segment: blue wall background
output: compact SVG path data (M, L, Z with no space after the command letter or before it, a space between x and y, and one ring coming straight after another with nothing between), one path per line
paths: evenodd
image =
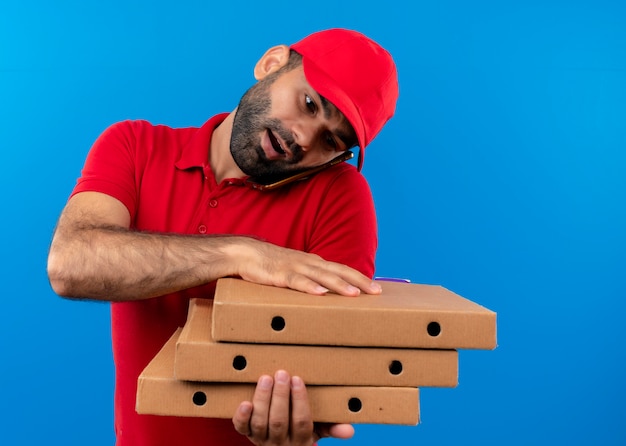
M2 351L1 408L2 444L111 445L113 388L108 305L61 300L52 293L45 274L46 253L55 222L75 181L91 143L108 124L127 118L143 118L175 126L199 125L215 112L232 110L245 89L253 82L252 65L269 45L292 42L317 29L338 26L354 28L373 36L396 56L402 92L395 117L368 150L364 171L371 184L379 213L380 250L377 262L378 275L408 277L414 282L440 284L498 312L499 346L495 351L461 351L460 382L456 389L423 389L421 398L422 422L418 427L358 426L354 444L522 445L535 444L625 445L626 291L626 9L622 1L476 1L404 2L320 1L308 4L293 2L109 1L105 2L5 0L0 7L0 144L5 166L0 178L4 207L2 224Z

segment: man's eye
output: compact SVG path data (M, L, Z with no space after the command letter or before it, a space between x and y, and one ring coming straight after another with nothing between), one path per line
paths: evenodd
M328 146L333 148L333 149L337 147L337 143L333 136L330 134L329 133L326 137L326 142Z
M313 113L315 112L317 108L316 105L309 95L305 95L305 104L307 108L308 109Z

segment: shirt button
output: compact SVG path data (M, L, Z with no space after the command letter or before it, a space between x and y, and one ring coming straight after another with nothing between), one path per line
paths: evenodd
M204 234L207 232L207 228L204 224L200 224L202 225L199 225L198 230L199 233Z
M214 199L212 199L211 201L210 199L209 206L213 208L214 208L218 206L218 200Z

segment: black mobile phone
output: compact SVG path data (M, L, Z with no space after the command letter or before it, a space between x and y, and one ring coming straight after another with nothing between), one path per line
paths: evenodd
M316 173L344 161L351 159L354 155L352 151L348 150L324 164L311 168L288 177L268 184L263 184L251 179L246 180L246 184L255 189L265 191L272 190L296 181L303 180Z

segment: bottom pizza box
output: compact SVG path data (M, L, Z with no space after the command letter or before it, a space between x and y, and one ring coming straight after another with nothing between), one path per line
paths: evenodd
M137 413L144 414L216 418L231 418L242 401L251 400L255 389L255 384L198 382L182 381L175 378L174 374L175 348L181 329L179 329L164 346L143 371L139 377L136 404ZM307 390L313 418L316 422L415 425L419 423L419 389L410 387L336 386L307 386Z

